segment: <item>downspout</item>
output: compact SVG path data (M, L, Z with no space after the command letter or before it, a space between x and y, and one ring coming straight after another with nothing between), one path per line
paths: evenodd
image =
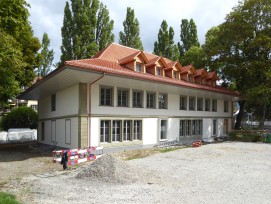
M89 84L88 89L88 116L89 114L88 119L88 147L90 147L90 142L91 132L90 134L91 128L91 122L90 118L91 110L91 85L92 85L101 79L105 76L105 73L102 73L104 74Z

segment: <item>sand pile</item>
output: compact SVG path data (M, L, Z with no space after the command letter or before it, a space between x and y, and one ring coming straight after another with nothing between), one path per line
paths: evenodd
M76 178L82 178L86 179L87 178L113 183L133 183L141 181L144 181L147 177L149 180L151 173L145 171L134 166L130 165L126 162L117 158L116 158L111 155L104 155L96 160L92 163L80 171L76 176Z

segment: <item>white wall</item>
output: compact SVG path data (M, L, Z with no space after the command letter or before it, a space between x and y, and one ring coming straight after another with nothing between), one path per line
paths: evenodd
M147 118L143 119L143 128L142 132L143 136L143 145L156 144L158 140L158 119L156 118Z
M95 118L90 118L90 146L99 146L99 142L100 138L99 133L99 126L100 128L99 120L100 122L99 118L97 118L93 117Z
M56 93L56 111L51 111L51 96L44 98L39 100L39 119L49 118L56 117L71 115L78 114L79 96L79 85L75 85L75 86L70 87L61 91Z

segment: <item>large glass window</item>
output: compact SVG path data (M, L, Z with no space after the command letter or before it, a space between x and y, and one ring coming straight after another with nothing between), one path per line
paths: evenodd
M167 107L167 95L165 94L159 94L158 99L159 109L166 109Z
M155 108L155 98L156 94L155 93L147 92L147 99L146 104L147 102L146 107L149 108Z
M197 111L203 111L203 98L197 98Z
M121 107L128 107L128 97L129 93L128 95L128 90L120 89L118 91L118 106Z
M133 107L138 107L136 108L143 107L143 92L141 91L133 91Z
M118 143L121 139L121 121L119 120L113 120L112 131L112 142L117 142L118 140Z
M212 110L213 112L217 112L217 101L218 100L214 99L212 101Z
M134 120L134 130L133 134L134 136L134 140L141 140L142 136L141 133L142 135L142 121L140 120Z
M179 132L179 136L185 136L185 127L186 121L184 120L180 120L180 127Z
M191 121L190 120L186 120L186 125L185 129L186 127L185 132L186 137L187 136L191 135Z
M130 120L124 120L123 125L123 141L130 141L131 139L132 121Z
M205 111L210 111L210 99L205 99Z
M187 97L185 96L180 96L180 110L187 110Z
M195 97L189 97L189 110L195 110L195 105L196 101Z
M111 106L113 105L112 101L113 97L113 90L112 88L108 88L102 87L100 90L100 105L103 106Z
M102 120L100 124L100 142L110 142L109 137L110 139L110 122L112 121L108 120Z

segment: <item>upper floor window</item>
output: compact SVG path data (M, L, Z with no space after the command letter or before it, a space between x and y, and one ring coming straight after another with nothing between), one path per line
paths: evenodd
M159 67L157 67L156 70L156 75L161 76L162 76L162 69Z
M128 92L129 94L128 90L123 89L119 89L118 92L118 106L121 107L128 107L128 97L129 96Z
M203 98L197 98L197 110L199 111L203 111Z
M195 110L195 104L196 102L195 97L189 97L189 110Z
M217 112L217 101L218 100L214 99L212 101L212 110L213 112Z
M176 79L177 79L177 72L175 71L173 71L173 78Z
M228 101L224 101L224 112L229 112L229 102Z
M143 93L142 91L138 91L134 90L133 93L133 107L139 108L140 106L140 108L143 107Z
M166 109L167 107L167 95L165 94L159 94L158 98L159 108L160 109Z
M187 97L185 96L180 96L180 110L187 110Z
M155 102L156 102L155 98L156 94L152 92L148 92L147 95L146 107L149 108L155 108Z
M136 70L137 72L141 72L142 70L142 65L140 63L136 63Z
M52 94L54 95L51 95L51 111L56 111L56 94Z
M210 99L205 99L205 111L210 111Z
M193 75L192 74L188 74L188 81L190 82L194 82L193 77Z
M100 105L103 106L112 106L113 104L113 88L109 88L103 87L100 90Z

